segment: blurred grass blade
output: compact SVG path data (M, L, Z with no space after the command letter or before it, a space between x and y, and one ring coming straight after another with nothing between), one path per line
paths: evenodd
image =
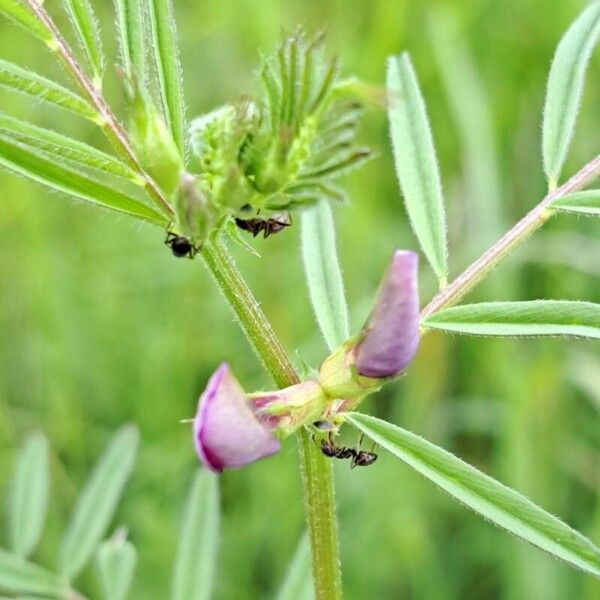
M33 551L37 545L41 536L47 512L49 481L48 442L43 434L37 433L29 436L17 459L15 471L11 481L9 491L10 497L8 516L11 542L11 548L16 555L22 558L28 557Z
M60 578L40 567L24 560L0 548L0 590L16 595L27 594L38 594L45 597L67 599L69 595L68 587Z
M52 156L67 159L80 166L95 169L111 175L121 176L137 183L140 179L127 165L116 158L106 153L84 143L51 130L45 129L0 113L0 134L7 135L13 140L31 148L40 150Z
M546 512L521 495L484 474L443 449L408 431L374 417L358 413L350 413L348 420L374 441L465 505L500 527L560 559L590 574L600 577L600 551L586 538L555 517Z
M539 300L522 302L492 302L458 306L440 311L423 320L422 325L426 327L459 333L487 336L555 336L559 335L595 338L600 340L600 304L574 301Z
M21 0L0 0L0 14L4 15L9 19L17 23L45 42L46 44L51 45L53 41L53 37L50 31L41 23Z
M172 0L148 0L153 36L154 55L160 90L165 116L175 142L181 155L184 156L184 106L182 86L182 74L177 37L177 31Z
M65 6L70 19L77 34L80 44L83 49L92 72L95 86L100 89L102 85L102 79L105 63L99 26L89 0L64 0Z
M311 571L311 559L308 535L305 533L302 537L290 564L281 588L276 596L276 600L310 600L314 599L313 582Z
M592 216L600 216L600 189L595 189L571 194L559 198L552 203L551 207L563 212L572 212Z
M53 189L113 210L118 211L155 224L164 225L167 220L163 215L143 202L99 182L85 174L63 166L49 155L14 141L0 133L0 166L1 166Z
M425 105L409 55L405 53L397 57L389 57L387 80L390 128L396 171L405 200L407 210L413 229L428 260L441 282L445 283L448 271L447 258L446 223L440 176Z
M559 43L551 67L547 85L542 134L542 148L544 167L551 190L558 184L574 131L584 85L585 73L590 57L600 34L600 0L596 0L588 5L570 27Z
M97 566L101 581L104 600L127 600L137 564L137 553L134 546L125 539L123 532L117 532L113 538L102 543L98 551Z
M134 426L125 426L114 436L96 466L78 500L64 538L60 556L60 572L72 580L85 566L96 549L98 543L110 524L126 483L134 467L138 444L138 432Z
M9 89L62 108L96 122L97 116L95 110L82 98L64 87L35 73L3 60L0 60L0 85Z
M459 137L463 168L462 181L466 194L460 199L464 207L464 218L468 229L464 240L474 255L503 233L505 226L503 221L504 201L502 194L501 177L499 171L498 144L491 104L483 79L480 75L471 49L467 44L461 27L457 8L441 4L433 6L430 22L433 55L446 93Z
M172 600L208 600L211 596L215 574L219 540L219 502L218 479L215 475L205 470L197 472L190 490L185 511L175 566L172 590Z
M348 314L341 270L337 254L334 221L331 207L327 201L321 200L312 207L302 212L301 218L302 252L306 276L312 304L321 330L329 350L334 350L349 338Z
M145 79L145 60L143 36L144 35L143 16L141 2L143 0L115 0L117 16L117 23L119 31L119 41L123 66L126 73L130 78L134 76L143 88Z

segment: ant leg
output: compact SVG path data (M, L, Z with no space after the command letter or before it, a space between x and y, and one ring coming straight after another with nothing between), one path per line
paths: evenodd
M360 451L364 437L364 433L361 433L358 440L357 445L359 451Z

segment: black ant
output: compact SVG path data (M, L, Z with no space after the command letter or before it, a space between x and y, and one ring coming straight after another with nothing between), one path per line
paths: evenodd
M341 446L337 446L332 438L331 433L328 439L321 440L321 450L323 454L329 457L334 458L341 459L354 458L356 454L356 450L352 448L348 447Z
M285 213L266 219L264 219L257 217L246 219L236 217L235 220L236 225L241 229L250 233L255 237L262 232L265 239L271 235L281 232L285 228L291 226L292 222L289 213Z
M352 469L359 465L364 467L372 465L377 460L378 456L376 453L343 446L336 445L330 432L328 439L323 439L321 442L321 450L323 454L331 458L344 459L351 458L351 467Z
M187 237L179 235L170 231L167 231L167 237L164 243L171 248L173 255L180 258L183 257L194 258L199 250L199 247L193 244Z

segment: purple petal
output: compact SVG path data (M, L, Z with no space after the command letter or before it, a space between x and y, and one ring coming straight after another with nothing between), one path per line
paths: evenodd
M280 444L269 429L257 419L252 410L247 397L226 363L223 363L211 377L199 401L197 414L194 420L194 441L197 452L202 462L212 471L221 472L226 468L236 468L269 456L280 450Z
M417 275L418 271L418 256L415 252L396 250L393 256L391 264L379 288L374 308L363 330L363 336L356 349L356 365L358 373L362 376L373 378L395 377L405 368L415 355L419 341L419 304Z

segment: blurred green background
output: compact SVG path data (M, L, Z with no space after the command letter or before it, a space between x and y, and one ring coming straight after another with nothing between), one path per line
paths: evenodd
M133 598L166 598L185 495L197 462L187 427L178 421L194 413L196 400L212 370L226 359L249 391L270 385L200 261L175 261L163 245L162 232L62 198L4 172L0 176L0 479L5 487L16 449L29 430L43 429L53 445L51 516L37 559L50 567L77 491L109 436L124 421L139 424L143 440L138 465L114 524L127 524L140 556ZM450 2L413 0L220 0L177 1L189 117L255 90L259 53L271 49L283 29L300 24L329 30L330 47L342 57L345 71L379 87L384 81L386 55L409 49L426 97L443 176L449 220L451 266L454 275L545 194L540 155L541 112L548 67L558 40L585 3L577 0L522 0ZM425 436L530 497L600 543L600 356L593 342L554 340L490 341L429 334L407 376L370 399L363 408ZM372 468L351 471L342 463L336 465L345 590L347 599L600 599L600 585L487 524L387 455ZM280 582L303 529L302 501L294 439L276 457L222 476L223 521L216 598L241 600L270 597ZM353 205L336 210L340 251L354 329L362 323L393 247L418 248L406 220L393 170L385 115L381 107L369 109L361 138L376 150L378 158L346 179ZM600 300L600 245L597 222L562 216L508 258L470 298L498 300L548 298ZM291 355L317 364L324 354L303 282L297 226L279 237L255 241L262 260L234 249L244 273ZM592 60L578 128L565 172L572 173L596 153L600 120L600 55ZM1 91L0 109L105 147L100 135L85 123ZM0 22L0 55L50 76L63 77L43 48L19 29ZM115 57L112 3L95 0L108 47ZM98 584L92 570L86 571L78 586L95 597ZM426 302L435 283L423 259L421 291ZM45 4L64 23L58 0ZM113 77L111 95L119 103Z

